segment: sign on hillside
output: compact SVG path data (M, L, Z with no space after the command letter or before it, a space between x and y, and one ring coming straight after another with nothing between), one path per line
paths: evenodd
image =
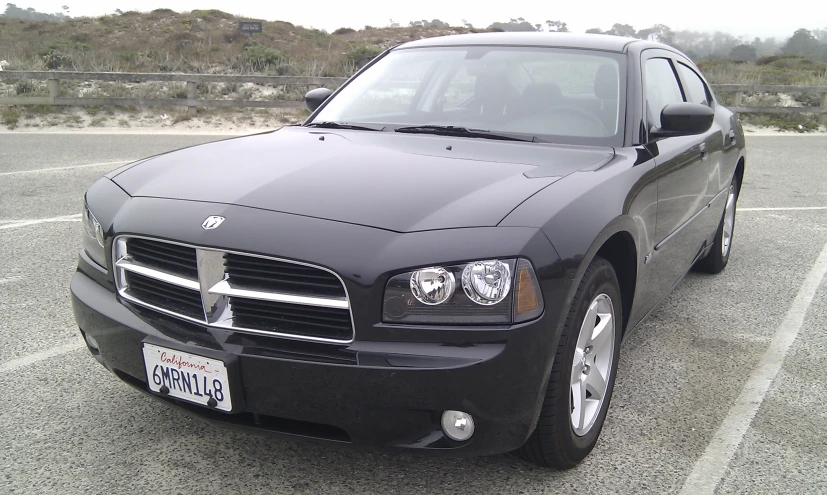
M239 32L250 34L257 33L262 33L262 22L239 22Z

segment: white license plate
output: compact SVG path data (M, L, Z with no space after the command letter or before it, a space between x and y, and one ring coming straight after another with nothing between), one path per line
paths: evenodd
M218 360L145 343L142 348L149 387L153 392L161 393L161 389L165 386L168 391L165 395L209 407L210 398L215 400L214 410L232 411L232 404L227 370L224 362Z

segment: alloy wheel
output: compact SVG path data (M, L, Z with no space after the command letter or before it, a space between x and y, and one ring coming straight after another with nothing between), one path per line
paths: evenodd
M579 436L586 435L594 425L602 407L611 376L615 341L616 321L612 299L604 293L596 296L589 306L580 329L574 355L570 384L570 400L571 424L575 434Z
M734 228L736 197L736 189L735 184L731 184L727 199L726 207L725 208L722 242L721 248L723 257L726 258L729 252Z

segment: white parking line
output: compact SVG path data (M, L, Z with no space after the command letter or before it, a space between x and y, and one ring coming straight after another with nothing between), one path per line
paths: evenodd
M43 223L66 222L81 222L81 214L73 214L64 216L41 219L23 220L10 222L0 225L0 230L10 229L20 227L35 225Z
M0 374L4 374L29 365L83 348L85 345L80 341L60 346L54 347L3 363L0 363Z
M782 366L786 355L802 327L806 313L827 270L827 245L826 243L815 263L807 275L787 313L776 331L768 348L757 366L750 375L744 387L702 455L695 464L681 491L681 495L712 495L723 477L727 468L765 397L772 383Z
M827 210L827 206L818 206L816 207L766 207L744 208L738 208L737 211L739 212L758 211L756 212L765 211L795 211L818 210Z
M16 175L60 171L84 168L115 166L127 164L135 160L127 160L125 161L105 162L62 167L58 167L39 169L25 170L6 172L0 172L0 176Z
M17 281L21 280L24 278L21 276L12 276L10 277L0 278L0 285Z

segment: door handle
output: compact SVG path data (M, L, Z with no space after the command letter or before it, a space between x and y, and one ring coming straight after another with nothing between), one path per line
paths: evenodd
M700 155L701 160L706 160L708 156L707 148L706 143L702 143L699 147Z

